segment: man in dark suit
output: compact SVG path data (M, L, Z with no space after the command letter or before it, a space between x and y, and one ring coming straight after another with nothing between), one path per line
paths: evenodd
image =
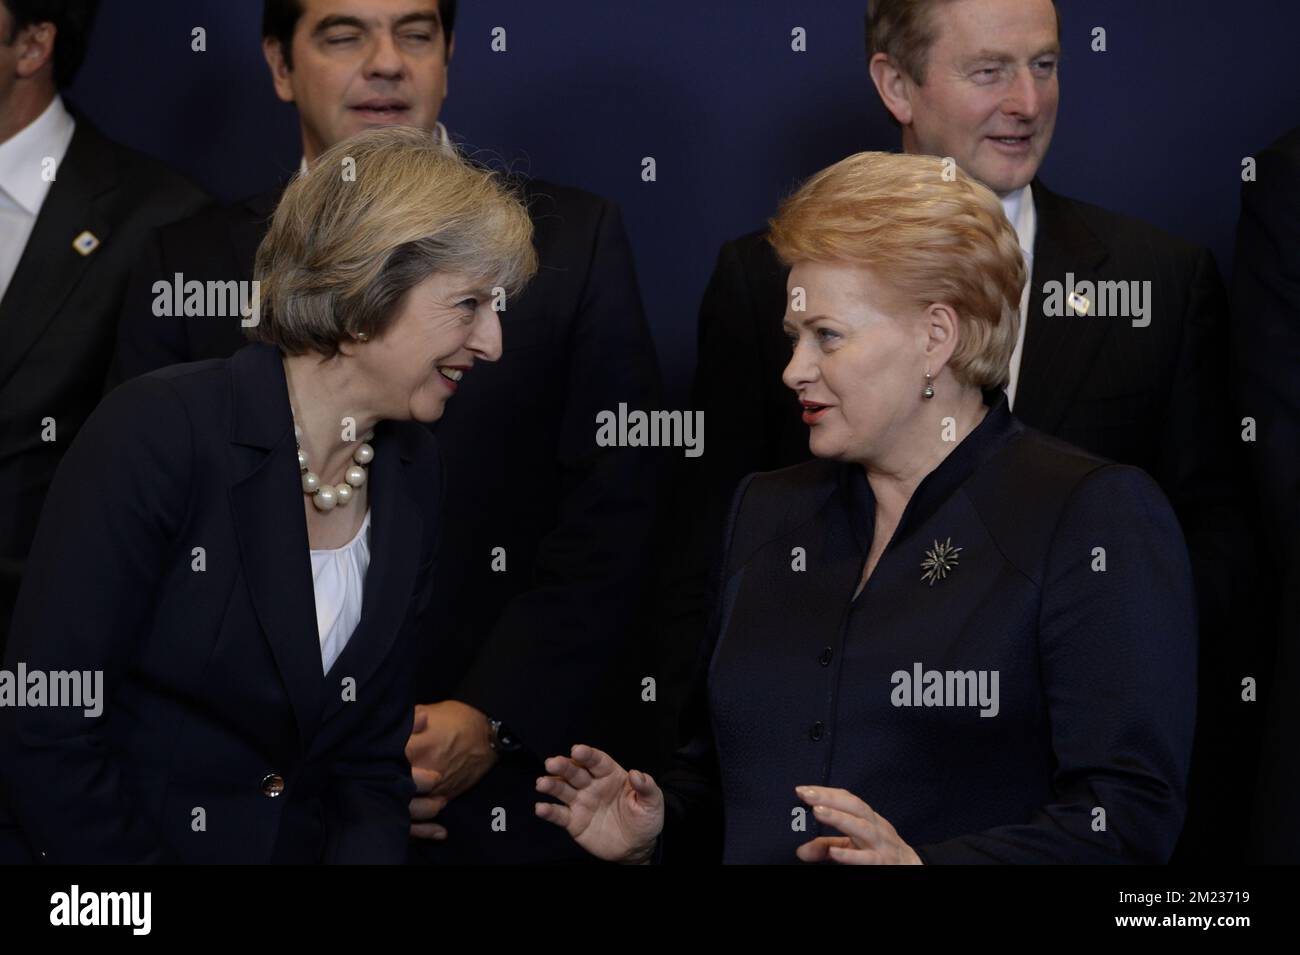
M504 358L466 377L454 405L435 428L447 463L446 518L441 536L438 589L445 599L419 680L416 729L408 749L423 796L413 803L415 859L434 862L540 862L582 857L569 840L533 815L533 782L543 771L540 758L580 738L625 739L642 731L633 724L641 686L630 636L639 599L656 490L655 464L646 449L597 447L596 415L626 402L630 407L655 407L659 393L658 369L621 220L615 205L584 192L535 180L519 183L535 223L540 275L501 313ZM322 149L369 125L400 123L447 135L437 122L453 48L454 1L268 0L264 8L264 47L278 95L299 108L305 162L312 162ZM230 354L245 342L237 319L154 317L155 281L251 279L253 256L281 190L160 229L139 263L122 320L115 378L130 377L162 365Z
M157 225L191 214L207 201L202 192L160 163L107 140L83 117L69 112L59 93L71 80L82 62L97 4L88 0L0 0L0 333L5 345L0 351L0 646L3 650L25 560L46 493L58 462L102 393L127 277L145 237Z
M1277 645L1266 647L1273 661L1271 679L1261 680L1260 702L1267 710L1254 824L1254 859L1272 863L1300 862L1300 761L1296 759L1300 712L1300 574L1300 362L1300 130L1292 130L1256 157L1256 178L1244 182L1233 279L1233 347L1235 391L1243 415L1254 419L1256 439L1246 445L1255 490L1256 516L1267 550L1265 594L1283 594L1271 632Z
M1227 649L1228 608L1239 608L1252 554L1235 483L1234 431L1226 394L1227 301L1211 255L1138 220L1055 194L1036 177L1053 133L1058 102L1059 23L1053 0L875 0L866 19L870 71L878 93L901 132L904 151L946 157L999 194L1032 271L1021 307L1021 338L1012 357L1008 397L1019 420L1105 458L1140 467L1156 478L1180 517L1193 557L1202 635L1200 740L1188 830L1205 846L1222 800L1238 794L1206 789L1221 770L1220 755L1235 746L1242 677L1250 668ZM763 231L724 244L701 309L694 404L729 427L715 431L698 473L686 476L702 509L692 517L695 579L716 545L727 502L743 475L808 460L807 430L780 377L790 352L780 324L787 305L786 277Z

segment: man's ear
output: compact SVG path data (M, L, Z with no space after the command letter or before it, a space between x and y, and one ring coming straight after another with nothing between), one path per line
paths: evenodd
M57 36L57 28L53 22L39 22L28 26L19 31L15 41L16 51L15 70L19 79L30 79L48 66L52 69L55 44Z
M913 115L910 80L886 53L878 52L872 56L869 66L869 72L879 95L886 108L901 126L911 125Z
M263 53L270 71L277 96L284 102L293 103L295 99L291 79L292 72L285 60L282 48L279 40L273 37L265 37L262 43Z

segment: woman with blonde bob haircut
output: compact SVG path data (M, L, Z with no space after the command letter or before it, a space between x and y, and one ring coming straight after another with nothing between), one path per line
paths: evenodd
M442 462L429 429L475 362L496 360L502 346L496 307L518 291L537 268L530 218L505 183L417 129L383 128L364 132L333 147L288 187L255 259L260 298L250 345L228 359L173 366L123 384L92 415L63 461L44 511L17 610L11 651L30 668L103 672L103 713L88 721L80 709L7 710L0 717L0 776L30 853L59 862L405 862L413 785L404 750L413 722L412 676L418 646L433 635Z
M863 152L818 173L780 207L769 240L791 268L784 325L793 349L783 379L801 403L816 461L744 479L735 495L725 537L707 651L687 719L689 735L661 784L587 745L549 759L537 789L559 801L538 804L537 812L601 858L627 862L682 858L748 863L1166 862L1182 825L1195 700L1195 614L1186 546L1167 500L1143 471L1106 462L1026 428L1010 414L1004 392L1026 272L1014 233L993 193L940 159Z

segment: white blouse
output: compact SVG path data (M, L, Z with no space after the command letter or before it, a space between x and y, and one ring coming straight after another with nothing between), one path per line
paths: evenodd
M370 514L368 509L358 532L348 544L336 549L314 549L310 551L313 574L315 601L323 671L327 673L348 642L361 616L363 599L364 582L370 558L369 542Z

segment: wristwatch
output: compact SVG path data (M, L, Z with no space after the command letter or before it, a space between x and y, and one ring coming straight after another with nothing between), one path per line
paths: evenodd
M512 752L518 750L521 745L505 725L499 720L489 717L488 720L490 733L489 738L490 745L493 750L500 752Z

